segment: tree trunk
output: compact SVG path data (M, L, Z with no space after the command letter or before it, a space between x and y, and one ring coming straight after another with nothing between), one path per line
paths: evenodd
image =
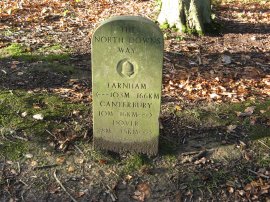
M211 11L210 0L162 0L162 4L161 11L157 19L160 24L168 23L170 27L174 26L181 32L188 32L186 31L196 32L199 34L203 34L205 31L205 25L211 23Z

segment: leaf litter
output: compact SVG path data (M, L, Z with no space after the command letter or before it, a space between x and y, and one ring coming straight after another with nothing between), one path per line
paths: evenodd
M173 114L185 112L191 106L207 103L237 103L253 101L265 102L269 100L270 90L270 68L269 1L243 3L239 1L222 1L220 5L215 8L219 19L225 26L222 36L206 36L199 38L185 35L177 39L177 33L166 30L163 89L162 107L167 109L173 103ZM179 173L170 173L163 170L157 171L156 188L149 183L147 174L141 175L136 171L123 176L133 176L121 184L125 194L139 201L146 201L150 198L168 199L173 200L177 198L210 200L216 197L225 199L232 198L238 200L269 200L269 166L261 166L252 163L255 154L245 137L247 133L239 120L248 122L254 125L258 124L269 127L270 121L268 115L269 108L259 109L253 105L232 111L236 114L236 122L230 122L220 129L214 128L225 144L234 138L239 142L235 145L242 153L240 164L246 165L250 169L243 170L243 175L234 178L232 184L222 169L223 165L211 161L211 149L202 156L197 157L202 151L206 151L201 141L212 128L193 123L182 128L181 124L176 127L179 122L178 118L172 119L165 114L163 118L164 131L170 131L162 136L170 141L171 137L176 136L178 141L183 143L180 147L187 147L186 141L192 142L191 134L198 133L201 137L194 137L196 146L200 151L188 155L187 159L195 159L186 161L183 176L178 175L183 171L175 164L173 165ZM112 15L127 14L138 15L153 18L158 11L154 5L154 1L124 1L118 0L108 1L104 0L100 1L55 1L51 0L33 1L11 1L7 0L0 2L0 47L5 48L14 43L25 44L24 51L32 53L42 47L48 47L52 44L59 43L68 48L72 49L71 61L77 68L86 71L90 76L90 41L93 28L101 21ZM50 190L54 194L53 199L69 199L70 192L79 198L108 201L116 198L115 192L121 195L114 185L119 180L116 167L110 167L110 160L90 154L97 164L81 157L87 149L79 152L80 165L87 174L80 179L76 179L80 174L75 165L70 165L68 157L59 157L51 160L52 151L45 151L49 162L42 165L35 155L27 160L41 172L59 165L65 167L61 172L68 171L70 179L61 175L54 175L57 182L53 183L46 177L41 178L49 183L47 187L42 187L42 191ZM26 88L34 93L45 92L57 94L68 102L89 104L92 100L90 80L69 78L60 73L45 73L39 75L25 71L33 66L35 62L7 59L0 61L0 85L2 89ZM20 166L13 164L8 164L8 160L3 162L2 176L5 181L1 184L4 188L0 195L9 194L14 201L21 197L16 190L22 190L22 184L32 184L27 174L20 175L21 179L17 178ZM69 154L73 151L79 151L74 145L78 139L85 138L85 135L78 135L72 127L50 129L49 141L54 150ZM108 187L97 183L83 189L74 190L72 185L80 183L89 183L89 176L98 181L101 177L96 173L102 173L104 183L108 183ZM155 157L156 166L171 168L161 157ZM200 193L201 183L210 186L206 197ZM269 162L269 153L260 153L263 162ZM80 112L72 111L70 116L80 121ZM236 175L240 171L234 170L233 165L224 165ZM42 114L34 114L33 118L40 121L44 118ZM37 103L33 106L37 111L43 108L42 103ZM261 140L259 144L268 149L267 140ZM28 118L28 111L23 111L19 114L24 118ZM215 195L211 190L211 186L220 188ZM70 62L61 61L54 61L57 65ZM195 174L193 179L189 179L188 172ZM59 194L62 188L67 195ZM207 175L208 169L213 170L211 174ZM25 198L31 199L30 192ZM9 184L10 179L17 183ZM98 172L96 168L107 171ZM231 162L237 166L241 166L236 162ZM32 78L34 82L30 82L28 78ZM159 194L161 189L165 195ZM106 170L112 168L112 173ZM10 165L10 169L4 168ZM30 153L24 154L29 157Z

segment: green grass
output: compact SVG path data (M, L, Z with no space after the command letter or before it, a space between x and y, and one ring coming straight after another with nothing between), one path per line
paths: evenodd
M73 111L80 111L83 116L88 116L90 112L90 108L82 104L74 104L62 99L55 95L44 93L30 93L20 90L14 91L0 91L0 130L1 134L0 139L0 144L2 148L0 151L0 155L6 155L14 157L20 157L20 154L27 150L28 146L28 142L22 142L13 138L13 135L20 136L23 132L27 137L31 137L36 143L41 143L46 145L46 139L48 135L45 130L51 131L58 128L62 130L66 127L70 127L72 124L72 129L78 133L82 132L86 129L83 122L80 127L77 126L76 117L71 116ZM37 120L32 117L36 114L42 114L44 118L43 120ZM34 143L31 143L33 148ZM12 153L14 150L14 156Z
M44 61L51 62L57 60L68 60L69 58L69 50L65 49L61 45L57 44L47 47L42 47L35 51L30 51L28 47L22 44L16 43L12 43L12 44L4 48L0 49L0 59L11 58L20 60L33 62L36 61Z
M23 157L23 156L29 149L29 144L27 142L21 141L20 140L15 142L14 141L10 141L6 140L5 141L1 141L0 148L0 154L6 158L10 160L15 160Z
M125 174L130 174L140 170L144 164L145 165L147 163L147 159L146 156L139 154L131 154L123 161L124 165L123 172Z
M160 25L160 29L163 30L165 30L169 28L170 27L168 23L163 23L165 24Z
M39 48L38 51L38 52L42 52L55 51L62 51L60 50L64 48L59 44L55 44L53 45Z
M26 53L27 51L26 52L26 47L23 46L23 45L16 43L14 43L4 48L0 49L0 58L8 57L11 56L15 57L20 56Z
M78 70L75 69L74 66L69 65L65 65L58 63L50 62L46 62L35 66L27 71L30 71L32 73L46 72L50 71L52 72L61 73L65 75L71 75L75 73L78 73Z
M183 125L187 125L197 127L203 126L204 127L219 127L226 126L232 124L240 125L245 127L246 129L255 132L258 128L258 132L262 132L265 136L267 132L264 127L260 128L260 127L256 128L256 127L256 123L254 127L250 122L250 117L255 116L259 117L262 119L267 119L270 115L270 110L268 109L270 106L270 100L262 102L248 101L240 103L220 104L213 104L203 105L199 107L192 107L184 109L185 110L175 111L173 108L169 109L170 113L173 113L182 120ZM245 108L252 106L256 108L251 116L242 117L237 116L237 112L244 112ZM262 110L265 113L261 113ZM251 128L255 127L254 129Z

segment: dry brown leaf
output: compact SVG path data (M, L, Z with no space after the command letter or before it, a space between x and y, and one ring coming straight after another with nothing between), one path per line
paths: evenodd
M244 111L245 112L236 112L237 116L240 117L251 116L253 114L256 107L254 106L249 106L251 107L247 107Z
M27 153L29 154L25 154L25 157L28 159L33 158L33 154Z
M83 191L81 191L77 193L77 197L79 198L85 195L85 192Z
M244 112L250 114L250 115L253 114L254 111L256 107L254 106L249 106L251 107L247 107Z
M33 160L33 162L32 160L30 165L33 167L36 167L38 164L38 162Z
M251 116L250 119L250 123L251 125L255 125L258 117L256 116Z
M63 156L61 157L56 158L56 163L61 165L62 164L65 162L65 157Z
M175 195L175 202L181 202L182 201L181 197L182 198L181 192L179 191L177 191Z
M84 158L77 158L79 159L75 159L75 162L79 164L83 164L84 162Z
M247 184L244 188L245 191L251 191L252 189L253 188L251 184Z
M233 192L234 194L234 188L233 187L229 187L228 186L227 191L232 194Z
M244 73L243 73L245 78L252 78L257 79L255 78L260 78L261 72L255 67L247 67L244 69Z
M107 164L109 162L105 159L99 159L99 163L102 164Z
M262 195L270 193L269 190L270 189L261 189L261 192L260 190L259 195Z
M231 125L227 126L227 132L229 133L236 132L234 131L237 127L237 125Z
M253 157L253 153L251 152L245 151L244 156L244 157L247 161L251 161Z
M181 111L182 110L181 106L177 105L175 107L176 112L177 111Z
M125 180L129 181L130 180L133 178L131 175L126 175L125 178Z
M69 172L74 172L75 170L74 166L69 166L67 170Z
M238 194L241 196L244 196L245 195L245 191L243 190L238 190Z
M140 184L137 187L136 191L135 191L133 196L131 197L133 198L140 201L146 201L144 200L150 197L150 190L151 192L149 184L146 182L144 182Z

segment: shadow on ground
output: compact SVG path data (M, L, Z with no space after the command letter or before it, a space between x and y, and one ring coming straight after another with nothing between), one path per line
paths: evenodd
M1 138L10 143L7 151L19 150L13 163L5 156L1 155L0 170L0 199L6 201L10 199L30 201L70 201L67 191L80 201L112 201L115 193L119 201L135 201L134 194L140 192L140 186L146 191L151 186L151 194L150 201L171 201L179 199L193 201L199 198L206 201L214 195L212 199L221 200L228 187L232 187L236 190L244 188L245 184L256 179L257 175L251 176L247 169L256 169L258 164L246 159L245 145L249 139L262 139L270 136L266 123L269 112L260 115L260 110L266 111L270 102L261 103L254 94L255 101L248 100L235 104L230 103L222 105L210 101L205 103L191 101L179 91L172 95L168 91L164 91L162 99L162 106L159 155L150 158L144 155L115 154L93 150L91 138L92 133L91 112L89 102L80 103L65 99L70 97L69 92L78 88L85 89L88 96L91 88L90 54L74 54L65 59L54 59L50 61L36 59L30 61L20 57L12 58L6 58L0 61L0 89L10 94L20 92L24 95L28 91L35 92L22 103L17 103L20 110L25 103L31 107L35 106L31 116L44 111L46 116L43 121L28 119L10 125L16 129L11 133L1 130ZM239 38L227 41L222 38L209 37L205 43L200 43L193 46L186 45L197 42L198 38L194 38L182 46L180 41L170 41L168 48L176 50L165 52L163 90L168 85L170 80L183 80L196 83L198 78L209 82L217 77L221 80L225 77L232 78L234 82L238 82L244 75L246 79L260 80L264 74L269 74L269 51L262 52L256 47L261 41L245 39L243 43L249 51L237 50L236 47L239 43ZM265 33L263 25L258 25L256 30L249 29L254 25L227 22L230 24L224 33L257 33ZM20 124L27 121L34 122L27 128L32 128L40 125L39 129L43 135L42 141L35 139L38 134L34 133L29 136L25 133L26 128L21 128ZM254 126L250 117L238 117L234 111L242 112L249 106L256 106L256 110L253 115L257 118ZM39 96L47 96L40 91L50 91L49 96L53 95L55 90L60 88L67 89L68 93L58 94L63 100L54 95L48 99ZM22 117L24 111L12 111L7 109L12 108L12 103L5 107L5 116L12 113L14 118ZM59 179L66 188L67 192L62 190L53 174L57 174ZM214 160L208 159L201 160L211 154ZM237 126L232 130L228 132L229 125ZM266 36L259 36L263 40L268 44ZM224 51L224 46L229 47L229 52ZM72 79L78 80L83 82L73 83ZM255 72L249 74L250 66ZM79 128L83 119L85 126ZM265 165L269 167L267 156ZM33 152L33 157L26 154ZM216 40L219 45L214 47ZM22 147L25 142L28 146ZM83 96L85 91L80 91ZM188 156L187 160L182 156ZM235 198L223 198L227 200ZM4 123L2 118L0 124ZM6 124L12 121L8 120Z

